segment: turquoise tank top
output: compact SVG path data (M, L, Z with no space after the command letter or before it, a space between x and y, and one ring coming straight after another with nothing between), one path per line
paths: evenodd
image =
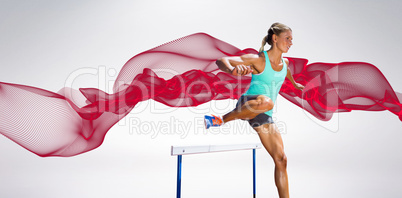
M287 74L287 67L286 63L282 57L283 66L282 70L278 72L272 69L267 52L264 50L265 60L265 68L261 73L257 74L252 74L252 77L249 89L247 91L244 95L264 95L270 98L273 102L275 104L278 94ZM268 115L272 117L273 110L269 110L271 111L264 112Z

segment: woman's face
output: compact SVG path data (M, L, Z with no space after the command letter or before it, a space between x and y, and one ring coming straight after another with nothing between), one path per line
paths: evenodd
M292 31L290 30L286 30L288 31L283 32L278 36L276 36L276 45L283 53L287 53L290 48L293 44L292 42L293 38L292 35Z

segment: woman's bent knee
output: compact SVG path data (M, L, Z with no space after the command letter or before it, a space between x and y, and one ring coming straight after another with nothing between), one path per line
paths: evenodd
M257 109L264 111L264 112L268 111L272 109L274 105L273 101L268 97L266 96L261 96L263 97L259 97L259 108Z

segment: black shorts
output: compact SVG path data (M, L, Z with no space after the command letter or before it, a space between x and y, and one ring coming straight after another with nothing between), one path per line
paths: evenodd
M270 124L274 123L272 117L264 113L260 113L262 114L259 114L254 118L246 121L250 122L249 123L251 127L257 127L264 124ZM243 104L249 100L257 99L256 98L260 95L242 95L238 100L235 110L240 109Z

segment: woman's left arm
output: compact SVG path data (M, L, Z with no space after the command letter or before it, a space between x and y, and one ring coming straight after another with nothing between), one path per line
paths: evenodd
M287 73L286 77L290 80L294 87L299 90L303 90L304 88L304 86L299 83L295 82L294 78L293 77L289 68L288 66L287 69ZM289 61L286 59L285 58L286 65L289 65Z

